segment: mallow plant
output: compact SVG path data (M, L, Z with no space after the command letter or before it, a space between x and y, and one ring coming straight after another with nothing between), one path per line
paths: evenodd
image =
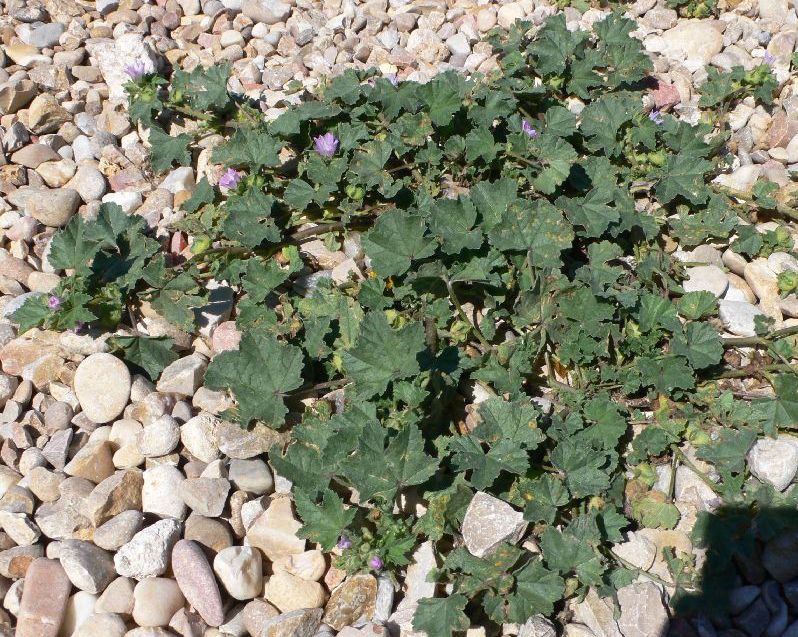
M721 340L715 295L683 290L684 267L669 255L675 241L685 250L707 242L735 246L750 257L777 245L740 222L763 210L777 220L794 210L765 184L742 200L715 189L710 181L730 165L723 112L750 92L767 106L777 86L769 67L710 74L703 96L709 110L696 126L650 106L651 62L631 35L635 23L613 13L588 32L568 30L561 15L537 29L524 22L490 36L499 70L485 78L444 72L423 85L370 71L346 71L267 122L256 104L227 90L228 65L160 77L130 68L129 114L148 138L154 175L194 163L207 136L223 135L210 157L219 170L203 174L170 230L190 248L171 255L138 218L106 203L92 221L77 216L51 240L50 265L70 273L50 296L31 299L13 315L21 326L65 330L85 326L119 331L112 343L121 357L153 378L176 357L170 339L147 337L131 330L144 304L181 330L193 332L198 309L208 302L208 281L224 281L236 291L235 322L242 335L238 349L217 354L208 367L204 386L231 394L236 407L222 415L247 427L255 423L290 432L290 443L269 453L272 468L292 481L302 535L334 555L345 570L401 577L419 544L430 541L438 562L436 596L419 602L412 626L436 637L481 624L522 623L535 613L555 617L569 600L594 588L604 596L638 578L640 571L610 550L636 527L674 528L680 516L671 492L654 489L658 465L690 463L685 445L717 471L707 482L720 498L746 502L768 490L747 473L745 455L755 439L798 424L795 329L773 332L764 321L756 338ZM483 492L521 512L527 526L521 542L499 544L490 555L474 556L463 539L462 524L476 492ZM314 239L352 256L355 265L334 281L302 246ZM733 382L742 374L773 386L772 397L749 400L735 395ZM757 363L743 368L735 347L754 347ZM694 583L682 575L669 583L679 592Z

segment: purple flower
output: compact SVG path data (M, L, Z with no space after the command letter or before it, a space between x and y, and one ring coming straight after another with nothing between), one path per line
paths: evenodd
M536 138L538 135L538 131L532 126L528 120L524 119L523 118L521 128L524 133L531 138Z
M228 168L226 172L220 177L218 184L221 188L228 189L232 189L236 187L241 180L243 176L242 174L232 168Z
M763 57L763 60L764 64L768 65L772 65L774 64L776 60L775 56L771 53L767 51L766 51Z
M648 114L648 118L654 123L659 126L664 122L664 120L660 111L655 109Z
M336 545L338 549L345 550L351 548L352 544L351 540L345 535L342 535Z
M373 556L369 562L369 564L373 570L379 571L383 566L383 562L379 556Z
M145 66L143 61L139 60L134 62L123 66L124 72L133 80L137 80L145 75Z
M327 133L325 134L314 138L314 148L322 157L332 157L337 151L339 144L339 139L332 133Z
M399 85L399 80L397 74L393 73L391 74L386 75L386 79L395 87Z
M76 334L78 334L84 329L86 324L82 321L78 321L75 325L70 331Z
M62 303L62 299L59 297L54 295L50 295L47 302L48 307L52 310L58 310Z

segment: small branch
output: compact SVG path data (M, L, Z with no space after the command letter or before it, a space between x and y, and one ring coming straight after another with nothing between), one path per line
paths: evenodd
M775 372L798 373L798 364L791 365L779 364L773 364L754 368L747 368L728 370L710 380L741 378L747 378L761 374L766 374L769 372Z
M769 345L775 340L789 336L798 335L798 326L792 326L790 327L775 331L763 336L741 337L734 337L722 339L723 347L747 347L759 345Z
M745 191L740 191L715 184L713 186L716 190L729 196L741 200L748 206L773 214L776 214L798 222L798 209L779 203L777 203L776 209L764 208L758 205L754 200L752 193Z
M712 491L718 495L721 495L721 492L716 484L707 477L705 473L697 468L676 444L672 444L670 448L677 458L683 464L696 474L697 477L709 487Z
M303 243L314 238L319 235L344 229L347 227L343 222L335 222L328 224L321 224L294 233L289 236L289 242L299 243Z
M305 395L328 390L336 389L345 385L352 381L347 378L343 378L321 383L308 385L301 387L291 393L292 396Z

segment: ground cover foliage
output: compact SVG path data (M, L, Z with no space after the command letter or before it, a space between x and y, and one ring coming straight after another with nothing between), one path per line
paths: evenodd
M303 534L329 551L339 544L338 564L351 572L380 568L399 575L419 542L433 540L442 565L433 576L452 587L449 595L420 601L413 626L437 637L483 622L523 622L534 613L552 615L591 586L608 595L640 574L608 550L638 526L673 528L680 518L670 493L653 490L657 464L691 463L680 447L687 440L718 472L711 489L738 507L789 499L749 477L744 457L756 438L798 424L798 379L788 361L796 354L795 329L776 332L763 320L759 337L720 340L716 297L682 289L683 267L665 249L675 241L684 249L715 240L751 257L790 245L784 231L761 234L740 223L753 213L792 214L769 183L758 184L743 204L709 184L729 164L723 111L749 93L769 105L777 87L768 67L711 74L702 105L714 108L695 126L643 106L652 68L627 19L613 13L589 32L569 32L561 15L534 30L525 22L490 39L500 54L500 72L486 79L445 72L424 85L350 70L267 124L253 105L226 90L229 66L139 78L128 85L131 117L149 131L154 173L191 163L204 136L223 131L230 138L213 150L213 160L232 170L221 188L200 180L175 229L191 237L191 258L175 261L147 231L144 220L104 203L95 222L76 217L51 241L51 265L71 272L56 292L61 305L53 310L44 298L29 300L14 316L24 327L124 326L143 301L187 331L207 296L207 280L226 280L239 290L235 320L243 335L239 350L217 354L204 377L207 388L231 391L238 408L225 415L245 427L256 421L291 432L291 443L269 457L278 473L292 480ZM485 491L523 511L536 551L505 544L489 557L476 558L462 545L461 523L474 492ZM319 237L337 250L354 230L361 233L368 275L337 285L322 275L309 287L302 243ZM122 357L154 378L175 357L168 339L131 335L113 341ZM734 395L724 378L757 377L773 384L774 397L749 400ZM668 555L679 590L693 586L689 556ZM733 347L755 347L754 362L740 370ZM586 104L578 116L567 107L574 97ZM333 390L337 399L299 402Z

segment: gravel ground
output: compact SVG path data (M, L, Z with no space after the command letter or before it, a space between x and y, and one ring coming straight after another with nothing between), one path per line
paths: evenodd
M268 469L268 452L280 436L261 425L248 432L217 417L229 404L226 396L202 387L208 358L237 344L231 289L222 287L200 335L184 334L150 311L136 325L145 334L174 336L183 356L153 385L107 352L106 335L30 331L21 335L8 317L31 294L48 293L62 275L47 262L49 238L75 214L92 217L102 202L114 202L145 219L167 246L176 209L203 174L215 175L206 152L196 168L180 168L156 180L147 169L148 148L125 112L123 66L141 59L149 70L232 62L231 89L261 99L266 116L276 116L297 95L285 88L294 79L312 89L321 77L350 68L376 67L383 73L421 82L443 69L488 72L497 64L482 34L523 17L539 24L557 9L537 0L502 3L479 0L160 0L144 3L140 0L2 0L0 76L0 294L0 440L0 634L24 637L288 636L359 635L413 634L409 623L416 601L436 590L424 577L436 564L430 544L422 545L398 592L386 576L349 577L329 565L329 557L298 537L289 484ZM655 63L658 84L649 99L691 123L699 119L697 103L708 68L755 67L767 58L783 87L771 113L747 98L730 113L735 170L720 178L724 186L745 192L761 177L794 192L798 170L798 82L788 73L798 34L795 0L727 0L718 19L686 20L660 0L640 0L626 7ZM686 290L708 290L720 298L720 320L729 335L752 336L756 315L768 315L779 328L798 324L798 297L778 298L777 273L798 267L798 261L785 251L748 262L740 255L706 244L688 252L673 246L678 258L691 262ZM681 634L760 637L797 636L798 585L788 585L798 574L798 540L787 537L774 542L757 576L742 575L735 597L733 625L680 624ZM659 637L669 623L660 586L644 578L618 595L619 615L593 593L570 610L569 637ZM666 574L661 548L692 551L688 534L697 512L718 506L713 493L684 465L674 480L682 521L675 531L641 530L615 549L625 560L656 575ZM783 491L798 472L798 447L790 437L758 441L748 457L751 473ZM505 626L503 634L542 637L556 634L549 622L537 617L523 626ZM349 259L316 241L304 247L332 270ZM605 12L564 9L570 29L589 28ZM471 506L465 525L478 535L491 532L479 506ZM474 626L468 637L485 635L484 628ZM663 491L671 480L666 470L660 477ZM787 228L798 240L798 224Z

